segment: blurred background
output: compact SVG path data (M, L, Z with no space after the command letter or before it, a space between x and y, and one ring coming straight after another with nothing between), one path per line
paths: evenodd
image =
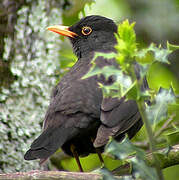
M29 147L31 143L40 133L45 112L49 103L50 94L52 89L60 79L69 69L75 62L76 58L72 52L70 44L68 40L46 30L47 26L56 24L71 25L84 16L95 14L105 16L112 19L117 23L119 23L127 18L130 22L135 21L136 23L135 28L137 36L137 40L141 47L146 47L152 42L163 45L161 46L166 48L166 42L168 41L173 44L179 44L179 0L108 0L52 0L48 1L44 0L1 0L0 3L0 158L0 173L7 172L28 171L34 169L39 169L38 161L33 161L29 162L24 160L23 156L25 152ZM165 80L164 86L168 87L172 84L166 82L179 82L179 50L170 55L169 59L171 64L167 65L163 64L162 65L153 67L153 78L157 84L157 78L163 77ZM59 150L51 159L48 164L48 169L64 169L72 171L78 170L73 158L69 158ZM100 163L96 155L91 155L86 158L82 158L82 165L87 172L100 166ZM163 170L167 180L176 179L176 175L178 174L179 166L175 166ZM120 163L105 156L105 162L109 170L117 167ZM144 132L140 131L138 137L134 141L146 137L141 135Z

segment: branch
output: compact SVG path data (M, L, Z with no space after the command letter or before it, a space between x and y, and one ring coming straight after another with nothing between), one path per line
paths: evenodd
M176 115L177 114L172 114L170 117L163 125L155 134L154 137L155 135L155 139L156 138L162 134L163 132L164 131L165 131L168 126L172 121L173 119Z
M179 144L177 145L176 145L170 148L172 149L170 150L167 154L166 149L160 150L157 152L158 156L158 157L160 160L160 165L161 169L162 169L176 165L178 165L179 163ZM147 163L151 166L153 166L153 160L151 156L151 154L148 154L146 158Z
M0 174L0 179L18 179L22 180L31 179L48 179L69 180L92 180L90 179L97 180L102 179L102 175L94 173L88 173L74 172L56 171L42 171L36 170L34 171L24 172L4 174Z
M160 168L162 169L176 165L178 165L179 163L179 144L174 146L173 146L171 150L170 150L167 155L167 153L163 153L167 150L166 149L158 150L156 154L160 161ZM131 172L130 164L128 163L125 164L119 167L112 171L113 174L116 175L121 175L119 176L125 175L129 175ZM146 161L149 166L154 166L154 161L151 153L148 153L146 157Z
M33 180L38 179L48 179L69 180L92 180L90 179L96 180L103 179L103 176L104 175L91 172L89 173L74 172L56 171L42 171L37 170L33 171L25 172L12 173L4 174L0 174L0 179L17 179L24 180L29 179ZM165 150L160 150L156 153L160 154L160 165L161 169L162 169L175 165L179 164L179 145L176 145L172 147L172 148L168 154L169 155L162 154ZM126 164L122 166L121 166L118 168L112 171L112 172L115 176L115 178L119 179L119 174L120 176L125 175L129 175L130 173L130 164ZM146 162L151 166L153 166L153 161L151 153L149 153L146 157Z

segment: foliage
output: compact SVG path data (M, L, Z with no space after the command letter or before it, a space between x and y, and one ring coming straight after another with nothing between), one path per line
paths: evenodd
M168 104L176 104L175 95L172 89L174 83L170 82L170 88L164 89L161 82L159 82L159 87L160 91L153 90L155 91L150 90L146 87L142 89L144 83L144 79L147 75L149 70L153 63L159 62L164 63L169 63L167 58L169 54L174 50L179 49L179 46L173 45L167 43L167 48L163 49L160 45L158 48L155 44L152 44L147 48L139 50L136 45L136 36L134 30L134 23L130 24L127 19L118 26L118 31L116 35L117 41L117 45L115 46L117 53L106 54L104 53L96 53L95 57L94 57L90 71L86 74L84 78L90 77L90 76L103 74L107 78L112 75L116 77L116 82L109 86L99 84L103 91L104 96L116 97L120 98L124 96L128 99L135 99L138 105L139 110L145 125L147 133L149 140L150 147L152 154L156 150L155 143L151 127L150 126L156 127L160 122L164 122L164 120L169 119L168 110ZM157 164L159 163L155 154L153 154L153 157L156 165L156 169L149 167L145 162L145 156L141 149L139 149L132 145L129 141L125 140L119 144L113 141L107 145L106 152L111 153L116 157L123 160L125 159L135 151L136 157L129 159L133 167L133 174L136 178L149 179L162 179L162 176L160 168ZM115 58L120 68L116 68L112 66L107 67L103 67L102 69L96 67L95 61L98 56L102 56L107 59ZM152 59L151 61L143 63L141 58L145 59L148 52L153 52ZM135 67L136 64L135 59L139 60L139 68L137 73ZM131 89L135 89L132 92L133 95L131 97ZM128 86L126 86L126 82L129 82ZM176 132L171 134L179 134L175 131ZM174 137L176 141L176 136L174 136Z
M148 180L155 180L157 179L157 175L155 169L148 166L146 164L144 160L146 155L144 151L142 149L138 148L131 143L127 137L120 143L120 144L115 141L111 139L111 141L107 144L106 149L106 153L109 153L113 155L119 159L124 160L127 158L128 161L131 162L132 168L132 173L136 178L140 178ZM135 153L135 157L130 156L130 155L134 155Z
M150 105L146 110L146 113L149 120L152 126L153 125L157 125L160 121L161 120L165 119L167 117L167 113L168 109L167 110L167 105L175 102L175 97L172 91L172 89L167 90L163 89L161 89L161 90L157 95L156 93L155 100L154 104Z

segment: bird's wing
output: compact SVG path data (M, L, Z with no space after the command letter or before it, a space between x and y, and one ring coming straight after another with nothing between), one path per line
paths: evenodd
M95 96L93 91L88 87L88 83L92 85L88 80L86 85L79 82L81 81L71 82L71 86L68 86L63 89L60 89L61 86L57 86L53 93L51 98L51 102L47 111L44 122L44 129L41 135L33 142L29 151L25 155L25 160L30 160L39 158L43 160L47 158L51 155L60 147L67 141L79 134L81 128L88 128L93 121L95 120L95 116L100 116L100 109L97 104L99 104L98 100L95 99L96 105L94 102L94 98L95 98L99 98L99 94Z
M77 131L75 128L69 127L67 128L62 126L60 127L53 127L49 128L42 132L42 133L32 144L30 148L23 157L27 160L41 159L42 161L46 159L50 156L57 151L57 150L69 137L69 131L71 136L77 133Z
M73 126L81 128L86 128L84 127L91 122L88 121L86 125L82 126L83 122L87 121L87 118L86 120L82 118L81 119L77 116L83 114L84 118L86 116L95 118L99 118L100 114L100 106L102 99L102 95L101 90L97 87L96 82L93 78L89 78L86 80L78 80L73 82L69 85L63 89L58 88L58 86L57 86L55 91L61 91L59 92L55 92L55 93L51 99L51 102L46 114L44 122L44 129L45 129L54 124L66 124L67 127L69 123L73 124ZM54 115L59 113L59 114L64 116L68 116L68 119L64 122L63 118L58 118L58 115L57 116L55 120ZM78 117L76 118L73 120L74 117ZM81 125L79 124L82 123Z
M136 102L132 100L127 100L126 102L125 98L117 99L119 98L104 98L101 107L101 120L102 124L98 130L96 140L95 138L94 145L95 147L99 147L105 145L109 139L110 136L114 137L120 140L124 135L126 133L128 133L131 138L132 138L142 125L142 123Z
M138 108L136 102L133 100L126 100L125 97L121 98L122 99L108 97L110 98L104 98L102 102L101 109L101 116L100 118L103 124L109 127L113 127L119 124L119 123L121 124L121 128L124 129L128 127L131 122L131 121L127 119L130 119L138 112Z
M99 147L105 145L108 141L110 136L114 137L119 140L123 137L126 132L129 136L131 138L133 137L143 124L137 106L136 102L132 100L126 100L125 97L120 98L122 99L116 98L112 98L108 97L110 98L103 98L101 105L101 113L100 115L101 125L98 130L96 138L94 142L94 147ZM113 59L102 61L104 59L100 57L97 60L97 66L100 67L108 66L112 66L118 69L120 68L118 64L116 63L115 59ZM102 74L99 80L100 82L106 85L110 85L115 82L116 77L115 76L111 76L107 79L105 79ZM138 72L136 68L136 72L138 75Z

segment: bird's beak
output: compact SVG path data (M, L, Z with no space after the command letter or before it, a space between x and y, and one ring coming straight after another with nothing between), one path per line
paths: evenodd
M54 25L55 26L51 26L47 27L47 30L52 31L61 35L66 36L73 38L76 36L77 36L77 34L71 31L70 31L68 26Z

